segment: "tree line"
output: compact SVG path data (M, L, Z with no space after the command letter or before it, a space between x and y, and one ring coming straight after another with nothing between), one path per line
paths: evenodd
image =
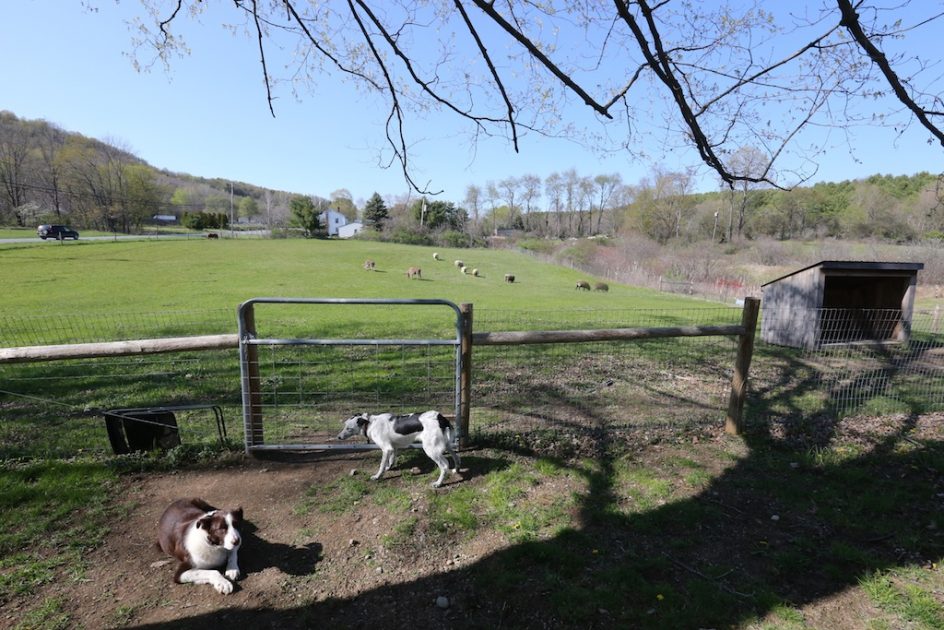
M0 223L24 226L46 222L69 222L81 227L130 232L161 215L172 215L193 229L224 227L231 221L248 220L273 228L296 227L309 237L324 233L317 219L324 210L335 209L352 221L360 219L380 238L411 243L439 243L457 246L482 243L486 237L512 233L559 239L638 233L660 243L709 239L719 242L766 236L782 240L814 238L878 238L900 242L940 237L944 231L944 204L941 177L925 172L909 176L874 175L860 180L818 184L786 190L759 183L746 182L711 193L694 193L694 172L655 167L648 176L635 183L624 182L620 173L584 175L573 169L541 177L533 173L467 186L462 200L449 200L412 194L381 196L378 192L359 206L347 189L339 188L326 197L270 190L246 183L204 178L156 169L117 143L87 138L43 121L22 120L9 112L0 112ZM738 151L749 161L750 148Z
M242 217L258 216L283 217L288 215L289 193L269 190L250 184L214 178L209 179L157 169L136 156L119 141L94 139L66 131L47 121L22 119L7 111L0 111L0 224L23 226L48 223L70 222L82 227L124 232L135 231L158 216L190 217L194 224L206 223L210 215L215 226Z

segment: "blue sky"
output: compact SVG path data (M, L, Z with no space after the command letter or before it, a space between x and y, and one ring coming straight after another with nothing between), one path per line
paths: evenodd
M54 0L19 0L5 4L0 26L0 55L4 68L0 107L26 119L46 119L69 131L122 144L153 166L200 176L227 178L282 190L326 196L341 187L349 190L357 202L377 191L386 196L409 192L398 165L385 169L378 166L378 150L383 147L384 104L365 97L348 84L325 78L314 94L295 99L286 89L277 92L275 119L268 112L255 44L227 31L209 17L189 33L190 56L174 60L168 73L159 63L147 72L136 72L129 57L132 36L124 20L141 10L135 1L97 0L98 12L88 11L79 3ZM416 142L412 147L416 181L444 191L443 198L461 202L466 186L531 173L542 177L574 167L583 176L619 172L625 183L635 183L649 173L653 164L635 161L625 154L600 156L570 141L527 136L518 155L503 139L483 140L473 149L450 117L435 116L410 122ZM813 181L834 181L864 177L874 173L906 174L944 170L942 147L927 145L926 135L914 127L900 138L886 128L855 129L856 162L838 135L835 149L821 158L820 169ZM658 158L662 167L675 170L700 164L692 151L674 151ZM716 179L701 168L700 190L717 190ZM931 37L908 43L918 48L931 45ZM575 113L575 120L593 120L584 112Z

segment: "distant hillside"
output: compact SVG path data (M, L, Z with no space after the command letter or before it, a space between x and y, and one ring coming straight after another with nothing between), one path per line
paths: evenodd
M0 111L0 224L25 226L43 222L60 222L66 220L79 226L129 231L149 221L156 215L172 215L179 217L188 212L209 212L236 218L240 216L287 216L288 192L271 190L249 183L220 178L206 178L154 168L126 148L64 130L48 121L22 119L7 111Z
M872 175L862 179L781 190L745 184L722 192L692 194L693 174L654 167L652 173L636 183L624 182L619 174L580 174L574 169L545 176L527 175L469 186L462 201L420 198L381 206L375 237L404 243L482 244L486 238L526 236L552 240L601 236L644 239L677 247L701 243L736 244L762 239L777 241L830 239L914 243L944 239L944 179L925 171L914 175ZM249 183L156 169L122 147L66 131L43 120L28 120L0 111L0 224L21 226L67 221L79 227L132 232L159 215L198 220L204 226L219 227L241 218L280 228L290 223L291 192L269 190ZM348 193L314 205L325 209L329 204L353 220L359 213ZM437 220L449 214L451 221Z

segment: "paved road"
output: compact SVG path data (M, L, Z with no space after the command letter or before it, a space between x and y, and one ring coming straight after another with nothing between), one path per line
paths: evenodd
M131 235L119 234L117 235L80 237L79 241L103 241L136 240L175 239L202 239L206 236L199 234L151 234ZM259 238L268 236L269 232L265 230L242 231L232 232L220 229L219 233L222 238ZM0 239L0 244L13 243L59 244L57 240L51 238L44 240L34 236L25 238L12 238ZM75 241L71 239L66 239L63 244L69 244Z

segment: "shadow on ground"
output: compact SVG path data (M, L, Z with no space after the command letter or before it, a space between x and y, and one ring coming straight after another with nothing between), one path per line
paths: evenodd
M465 566L408 582L387 584L349 599L328 599L286 609L263 607L221 611L141 628L202 628L214 625L290 628L326 627L443 628L667 628L739 626L784 606L799 608L838 595L876 573L897 567L928 566L944 557L944 523L941 518L944 489L944 440L912 438L915 417L906 417L878 441L842 456L824 458L818 450L772 439L765 427L746 436L747 452L691 497L645 510L633 510L618 491L620 462L627 456L601 418L593 419L593 409L573 409L595 422L593 466L558 462L582 477L584 490L579 497L574 527L551 538L514 545ZM254 571L279 561L290 570L309 565L318 551L305 551L312 557L279 559L280 551L247 545L245 558ZM444 609L434 603L441 594L450 600ZM577 406L562 397L561 405Z

